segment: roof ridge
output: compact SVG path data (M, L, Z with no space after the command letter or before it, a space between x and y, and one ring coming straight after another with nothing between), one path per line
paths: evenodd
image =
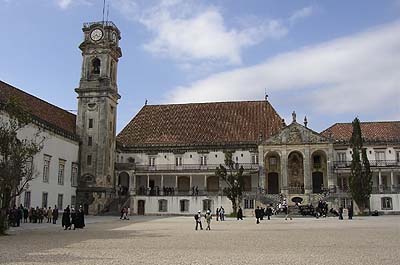
M180 105L178 106L187 105L198 105L217 104L227 104L242 103L246 103L244 102L251 103L257 103L268 102L269 104L269 101L261 100L239 100L235 101L222 101L204 102L198 102L180 103L174 103L156 104L148 104L144 106L173 106Z

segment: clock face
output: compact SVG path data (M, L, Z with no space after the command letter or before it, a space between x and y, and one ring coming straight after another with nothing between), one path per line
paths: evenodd
M103 32L102 30L97 28L98 29L94 29L90 34L91 39L95 41L96 41L100 40L103 36Z

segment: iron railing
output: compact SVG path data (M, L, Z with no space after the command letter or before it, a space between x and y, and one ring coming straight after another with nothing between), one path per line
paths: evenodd
M400 167L400 161L392 160L369 160L370 166L371 167ZM334 161L333 164L333 168L336 169L347 169L351 167L351 161Z
M134 170L140 172L168 171L215 171L219 164L209 164L205 165L195 164L181 164L183 165L167 164L145 165L140 165L132 163L116 163L115 165L117 170ZM251 170L259 170L259 164L243 163L237 164L235 164L235 168L239 169L241 167L248 171Z
M86 28L90 28L91 26L97 24L95 25L102 24L104 26L108 26L116 28L118 27L111 21L99 21L97 22L87 22L83 23L83 27Z

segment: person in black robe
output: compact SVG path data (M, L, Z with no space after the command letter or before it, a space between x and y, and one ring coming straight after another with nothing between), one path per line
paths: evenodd
M351 220L353 216L353 204L352 202L348 208L348 219L350 219Z
M77 215L77 213L76 213L74 208L72 208L71 211L71 228L73 224L73 230L76 230L74 229L79 228L78 220Z
M69 205L64 211L62 217L62 227L64 227L64 230L71 229L71 225L70 212Z
M257 224L261 223L259 222L260 216L260 209L258 205L257 208L255 210L256 224Z
M239 205L239 208L237 212L237 220L240 220L238 219L243 220L243 213L241 208Z
M58 217L59 213L57 206L55 204L55 206L52 213L53 220L53 224L56 224L57 222Z
M81 205L79 209L76 213L76 222L74 227L78 228L82 228L81 229L85 227L84 214L82 206Z
M343 208L341 205L339 208L338 214L339 212L339 220L343 220Z
M268 219L269 221L272 214L272 210L271 206L267 206L266 210L265 211L266 215Z

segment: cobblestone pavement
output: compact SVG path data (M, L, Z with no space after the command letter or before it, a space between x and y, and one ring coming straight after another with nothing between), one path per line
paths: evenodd
M259 225L255 225L255 219L251 218L240 221L229 219L224 222L212 222L212 231L194 231L194 217L171 217L167 218L147 217L134 217L127 221L122 221L117 217L89 217L87 226L84 230L64 231L58 226L49 226L39 229L26 227L13 230L9 236L0 237L0 264L110 264L264 264L400 264L400 216L381 216L379 217L357 217L353 220L340 221L335 218L319 219L302 218L286 221L282 218L276 218L270 221L263 220Z

